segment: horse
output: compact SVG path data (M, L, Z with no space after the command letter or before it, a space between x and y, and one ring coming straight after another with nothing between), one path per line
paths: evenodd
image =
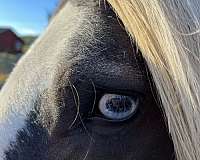
M200 129L199 122L199 95L200 87L198 83L200 79L199 68L199 54L198 41L199 37L198 26L199 3L195 0L170 0L166 1L152 0L126 0L62 0L59 7L46 30L20 60L14 69L0 93L0 160L114 160L195 160L200 159L199 138Z

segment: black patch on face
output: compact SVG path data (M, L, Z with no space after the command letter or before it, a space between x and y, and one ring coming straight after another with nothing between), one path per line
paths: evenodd
M32 160L37 159L37 160L41 159L46 159L45 157L48 147L48 142L49 136L47 130L42 126L38 120L38 113L31 111L28 118L25 123L26 124L26 128L24 128L18 132L17 137L15 142L11 142L9 149L6 151L5 152L6 158L4 159L9 160Z

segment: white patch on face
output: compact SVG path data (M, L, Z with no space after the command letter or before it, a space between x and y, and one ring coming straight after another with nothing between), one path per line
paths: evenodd
M84 17L84 12L73 6L68 2L66 6L54 17L46 31L36 42L20 61L9 78L5 85L2 89L0 93L0 160L3 160L5 157L4 153L9 147L11 142L15 142L17 133L19 130L25 127L25 121L28 117L29 112L34 110L34 106L38 98L43 91L48 88L52 86L53 77L55 77L56 73L56 62L59 62L59 59L64 52L66 52L66 45L72 35L76 33L81 27L81 23L85 20Z

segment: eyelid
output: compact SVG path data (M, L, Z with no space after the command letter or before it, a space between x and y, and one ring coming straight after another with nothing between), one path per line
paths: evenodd
M126 89L122 90L124 89L110 88L97 85L95 85L97 93L97 94L99 93L103 93L100 95L106 94L104 93L111 94L117 94L127 96L133 97L136 96L140 99L144 97L145 95L145 93L140 92L133 90L128 90Z

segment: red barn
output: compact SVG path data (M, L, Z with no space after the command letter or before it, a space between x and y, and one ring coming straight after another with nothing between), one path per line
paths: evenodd
M0 52L7 52L14 53L18 53L22 51L22 48L24 44L24 41L14 33L11 29L7 28L0 28Z

